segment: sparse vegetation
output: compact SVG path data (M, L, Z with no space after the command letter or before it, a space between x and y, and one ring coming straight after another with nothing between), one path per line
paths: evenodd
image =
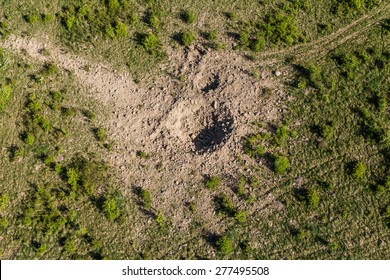
M283 156L276 155L275 157L274 155L274 172L277 174L285 174L288 170L290 166L290 163L287 157Z
M385 259L389 256L390 200L389 150L390 26L388 1L370 0L337 0L213 1L205 5L205 1L77 0L45 2L8 0L3 3L0 16L0 91L0 140L2 148L0 183L0 255L6 259L365 259Z
M221 179L219 177L215 176L211 176L207 178L205 182L205 187L210 190L214 189L219 186L221 185Z
M217 240L216 244L218 249L222 254L227 255L232 254L234 251L234 245L233 240L229 237L225 235L223 235Z
M189 31L184 31L178 34L178 41L181 45L185 46L189 46L190 45L195 41L196 37L196 36L193 32Z

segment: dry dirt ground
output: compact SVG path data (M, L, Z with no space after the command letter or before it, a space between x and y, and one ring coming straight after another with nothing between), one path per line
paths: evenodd
M51 62L63 69L71 71L91 98L96 98L109 113L105 125L114 144L108 160L115 167L129 193L136 186L150 190L156 198L154 202L163 212L172 213L173 222L185 220L181 215L184 202L193 201L198 204L199 210L203 207L212 207L213 203L205 203L210 197L202 186L205 175L219 175L224 178L233 178L244 171L237 156L242 154L242 137L248 134L254 121L276 121L280 114L277 103L281 102L283 96L282 77L276 77L268 68L262 68L262 63L253 63L233 52L205 50L194 47L179 51L172 51L170 61L163 66L166 70L152 81L138 85L134 83L128 72L116 72L108 65L97 64L87 59L74 55L69 51L52 43L46 38L32 38L12 36L2 44L4 48L12 50L41 62ZM141 158L136 154L140 151L145 152L149 157ZM260 77L256 79L251 73L255 68ZM42 55L42 49L48 50L49 55ZM235 182L224 182L228 185Z

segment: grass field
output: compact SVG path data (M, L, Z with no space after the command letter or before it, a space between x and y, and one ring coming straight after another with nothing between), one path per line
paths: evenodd
M350 0L207 1L125 0L53 1L47 3L36 1L0 1L0 167L0 259L387 259L390 254L390 138L389 105L390 71L390 7L388 1L370 0Z

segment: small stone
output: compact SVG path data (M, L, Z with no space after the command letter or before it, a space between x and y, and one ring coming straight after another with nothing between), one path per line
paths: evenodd
M218 102L217 101L213 101L212 104L212 108L217 109L218 107Z
M274 75L278 77L282 75L282 72L279 71L275 71L274 74L276 74Z

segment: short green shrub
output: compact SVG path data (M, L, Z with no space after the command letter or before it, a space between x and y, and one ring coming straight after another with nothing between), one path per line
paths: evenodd
M88 110L84 110L83 112L84 116L88 118L88 119L92 121L93 120L94 120L96 116L95 115L94 113Z
M218 250L225 255L229 255L233 253L234 251L234 245L233 240L229 237L225 235L223 235L218 239L216 243L217 247Z
M339 248L339 244L335 242L331 242L333 243L329 243L328 246L328 247L330 251L334 251L338 249Z
M64 98L62 93L58 91L52 91L51 90L50 95L53 100L53 101L57 102L61 102Z
M287 157L283 156L276 155L275 157L274 155L274 172L277 174L285 174L289 168L290 167L290 163Z
M209 40L210 41L214 41L218 39L218 33L215 31L208 31L210 32L206 32L204 35L205 39Z
M233 203L232 199L230 198L226 195L222 195L217 197L216 197L215 201L216 201L217 210L230 216L234 216L237 212L237 210Z
M195 22L197 17L196 16L195 12L190 10L186 10L188 11L183 11L180 16L183 21L188 24L191 24Z
M10 155L9 153L9 155L10 161L14 161L19 158L23 156L25 152L24 148L17 146L14 145L9 148Z
M358 180L363 179L366 173L367 169L366 165L363 163L359 161L356 161L353 166L351 171L351 175L354 179Z
M49 76L57 74L59 72L59 68L54 64L52 63L45 63L40 73L40 75L45 76Z
M1 194L0 197L0 210L3 210L7 204L9 200L8 196L5 194Z
M318 206L319 202L319 197L317 192L313 189L302 189L296 191L296 195L297 199L305 205L312 208Z
M35 247L35 249L36 253L40 255L44 254L47 250L47 248L45 244L39 244L39 245Z
M221 182L221 179L219 177L215 176L210 176L205 182L205 187L210 190L215 188L219 186L220 186Z
M319 203L319 197L316 191L312 189L309 189L308 191L307 189L305 201L307 205L307 206L312 207L316 207Z
M75 241L73 238L67 238L64 244L64 249L67 253L71 254L75 253L77 249Z
M143 34L139 35L139 42L149 54L153 55L157 55L159 52L161 47L161 43L159 42L158 38L155 34L151 33L145 33L147 34Z
M117 21L115 24L114 31L117 38L122 38L127 36L128 32L127 25L120 21Z
M41 18L44 23L49 23L53 21L54 19L53 15L49 14L43 14L42 13Z
M80 179L80 175L78 170L76 168L70 167L71 168L67 168L66 172L67 182L72 188L72 190L74 190L78 188L79 183Z
M332 138L334 131L334 127L331 125L325 125L321 127L320 132L321 137L325 139L327 141L328 141Z
M6 105L9 101L11 97L12 88L8 85L1 85L0 83L0 112L4 111Z
M142 190L141 194L143 202L143 205L146 210L150 211L152 207L152 203L151 194L149 191L144 189L145 190Z
M62 107L61 110L62 115L66 116L67 117L72 117L76 115L77 113L76 109L75 108L67 107Z
M9 223L7 218L5 217L0 217L0 229L6 229L8 227Z
M159 227L162 228L164 227L165 221L163 214L160 211L155 218L155 220Z
M270 135L265 133L261 133L252 135L249 136L244 138L244 153L256 159L257 159L265 155L266 151L266 150L262 142L270 137Z
M106 197L104 201L102 206L102 210L105 216L111 221L115 221L121 214L121 212L117 204L117 202L115 198L111 197Z
M105 130L106 129L100 128L96 128L95 131L95 135L97 140L102 142L107 140L107 134Z
M137 151L136 154L139 158L146 159L150 158L149 157L149 156L146 152L142 151Z
M35 137L32 133L28 132L26 132L25 134L24 132L23 139L24 143L28 145L32 145L35 141Z
M264 49L265 45L265 39L261 36L258 37L250 41L249 46L250 49L255 52L258 52Z
M34 23L38 22L39 18L38 15L34 14L29 14L31 15L25 15L24 18L26 21L26 22L30 23Z
M179 43L184 46L188 46L192 44L195 40L196 39L196 35L192 32L188 31L184 31L180 33L179 32L178 39Z
M248 215L247 211L236 211L235 216L234 214L234 219L239 223L245 223L247 220L247 213Z

